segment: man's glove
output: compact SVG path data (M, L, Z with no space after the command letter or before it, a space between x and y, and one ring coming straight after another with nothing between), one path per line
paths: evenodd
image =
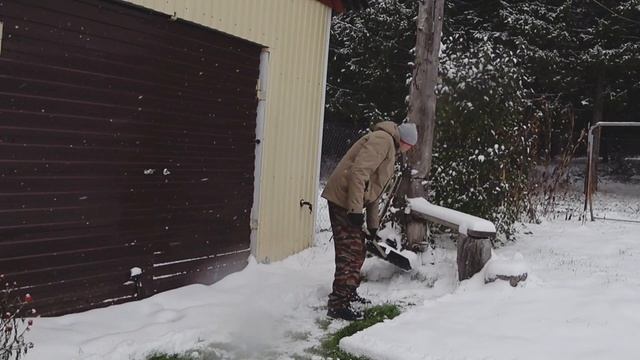
M378 228L368 228L368 234L365 235L365 239L373 241L376 240Z
M349 221L352 225L356 227L361 228L364 223L364 214L360 213L348 213L347 216Z

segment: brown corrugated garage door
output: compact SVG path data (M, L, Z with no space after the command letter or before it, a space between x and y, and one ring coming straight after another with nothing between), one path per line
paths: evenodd
M8 281L16 281L21 293L30 292L40 313L55 314L101 306L142 297L190 283L199 282L210 283L246 265L250 244L249 216L253 200L256 111L256 87L261 47L228 35L117 2L93 0L54 1L0 0L0 21L4 27L0 60L0 272ZM131 281L130 269L137 267L144 271L138 281Z

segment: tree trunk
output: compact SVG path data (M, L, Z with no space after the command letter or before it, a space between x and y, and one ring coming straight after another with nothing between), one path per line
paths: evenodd
M459 234L457 242L457 261L459 281L469 279L479 272L491 258L491 252L492 248L490 239L486 238L472 238L462 234Z
M408 153L408 162L414 171L410 181L406 181L405 193L409 198L425 196L426 190L423 181L427 179L431 167L434 136L436 101L435 88L437 83L440 45L442 31L444 0L419 0L419 6L417 24L417 37L415 49L416 59L410 90L408 116L409 121L416 124L418 131L418 141L415 147ZM408 246L412 247L425 240L426 232L426 226L423 222L410 219L407 225Z

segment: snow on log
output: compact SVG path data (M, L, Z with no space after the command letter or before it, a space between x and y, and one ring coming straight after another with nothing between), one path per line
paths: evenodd
M457 244L457 253L458 277L460 281L468 279L480 271L491 258L492 249L490 238L495 237L496 233L495 225L490 221L471 215L454 210L432 204L423 198L410 198L408 202L411 215L431 222L443 225L455 230L459 233Z
M495 224L487 220L471 215L454 210L432 204L424 198L412 198L408 200L410 210L412 215L433 222L447 226L458 231L458 233L475 238L483 238L494 237L496 232Z

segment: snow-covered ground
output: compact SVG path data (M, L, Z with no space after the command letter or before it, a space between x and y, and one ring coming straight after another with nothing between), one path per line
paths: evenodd
M415 259L419 269L410 273L397 272L392 266L375 259L367 259L363 270L367 280L359 292L376 303L393 302L406 307L402 315L342 340L341 345L347 351L377 359L393 360L428 359L640 359L640 343L637 331L640 327L640 223L612 221L580 222L576 216L567 222L560 216L556 220L524 226L517 242L496 250L492 266L514 263L528 271L529 278L514 289L502 281L486 284L482 274L460 284L456 280L454 244L445 243ZM152 351L208 353L208 359L316 359L304 350L316 345L324 335L344 326L347 322L335 320L324 330L326 298L330 290L333 272L333 245L329 240L330 233L319 234L315 246L283 261L267 265L252 263L243 271L229 276L212 286L194 285L160 294L145 300L54 318L38 319L28 337L36 346L26 359L60 360L83 359L142 359ZM640 221L640 184L603 183L594 202L596 216ZM580 204L573 203L558 207L558 211L574 211Z

